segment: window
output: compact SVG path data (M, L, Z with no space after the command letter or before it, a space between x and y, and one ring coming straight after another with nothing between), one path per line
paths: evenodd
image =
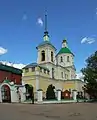
M35 71L35 67L33 67L32 70L33 73Z
M67 78L68 80L68 76L67 74Z
M52 68L52 78L54 78L54 68Z
M61 55L61 60L59 61L63 62L63 57Z
M67 78L65 73L65 80Z
M25 72L29 72L29 69L27 68L26 67Z
M51 60L53 63L53 52L51 52Z
M61 76L63 79L63 72L61 72Z
M41 53L41 61L45 61L45 52L44 49Z
M69 56L67 56L67 62L69 62Z
M46 73L46 69L44 69L44 73Z
M49 75L49 71L47 71L48 76Z

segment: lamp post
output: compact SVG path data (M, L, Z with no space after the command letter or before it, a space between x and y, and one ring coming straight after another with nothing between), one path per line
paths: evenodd
M85 97L85 84L82 88L84 92L84 102L86 102Z

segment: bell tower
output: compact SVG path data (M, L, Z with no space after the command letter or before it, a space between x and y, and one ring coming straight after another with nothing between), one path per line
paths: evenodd
M41 43L36 47L38 51L38 55L37 62L39 64L49 63L47 62L51 63L54 63L55 57L55 53L56 49L51 43L49 39L49 34L47 28L47 13L46 11L45 18L45 22L44 26L45 24L44 28L45 27L43 39L43 42Z

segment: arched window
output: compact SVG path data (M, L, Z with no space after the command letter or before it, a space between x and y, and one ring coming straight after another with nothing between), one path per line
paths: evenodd
M61 72L61 76L63 79L64 75L63 77L63 72Z
M67 56L67 62L71 61L69 60L69 56Z
M45 52L44 49L41 53L41 61L45 61Z
M53 52L51 52L51 60L53 63Z
M52 78L54 78L54 68L52 68Z
M63 62L63 58L62 55L60 61Z

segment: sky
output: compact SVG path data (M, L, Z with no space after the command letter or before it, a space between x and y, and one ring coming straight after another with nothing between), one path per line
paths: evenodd
M97 0L40 0L0 0L0 60L3 61L9 61L13 63L24 64L26 64L34 62L37 60L37 53L36 46L43 41L44 29L44 20L45 10L47 10L48 18L48 29L51 43L57 48L57 53L60 49L62 44L62 40L65 39L68 41L68 45L71 51L74 53L75 57L75 65L77 72L81 72L80 71L84 66L85 68L85 59L97 50Z

